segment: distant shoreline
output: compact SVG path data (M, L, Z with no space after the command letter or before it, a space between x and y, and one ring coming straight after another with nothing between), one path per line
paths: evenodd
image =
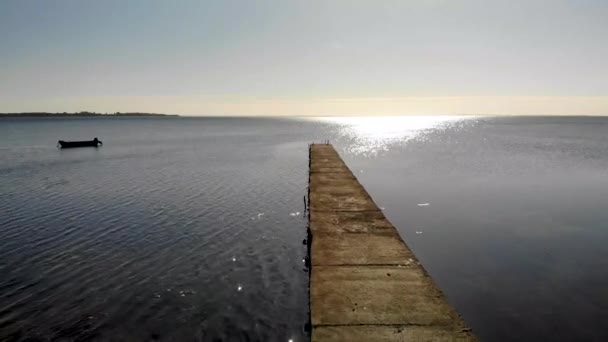
M65 112L61 113L39 112L22 112L20 113L0 113L0 118L30 117L64 117L109 117L177 117L180 115L172 114L144 113L135 112L125 113L118 112L116 113L107 113L85 112L81 112L69 113Z

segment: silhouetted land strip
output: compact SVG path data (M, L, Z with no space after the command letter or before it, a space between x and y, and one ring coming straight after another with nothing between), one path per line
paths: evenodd
M331 145L327 144L312 144L310 149L309 198L309 238L311 258L310 295L312 334L312 341L476 341L476 337L452 307L410 250L403 241L394 227L386 218Z
M0 118L4 118L25 117L175 117L179 115L169 114L147 113L135 112L123 113L119 112L113 113L100 113L84 111L82 112L78 112L70 113L64 112L60 113L40 112L31 112L9 113L0 113Z

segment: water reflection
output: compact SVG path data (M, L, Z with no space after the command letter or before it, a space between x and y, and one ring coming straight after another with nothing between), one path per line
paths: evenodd
M308 321L308 274L302 271L302 259L305 255L306 219L288 214L301 208L307 182L307 162L306 143L311 135L299 122L261 119L184 119L165 120L152 119L20 120L0 123L0 190L0 341L151 341L247 341L306 340L308 335L304 328ZM106 143L105 149L62 151L55 148L57 137L78 137L81 132L96 132Z
M441 129L455 126L460 123L465 119L471 119L471 116L390 116L386 117L328 117L318 118L322 121L338 125L338 135L346 138L352 142L346 147L348 153L358 155L373 156L386 151L393 145L397 145L405 143L413 139L423 139L425 134L434 129Z
M350 140L336 135L331 138L350 168L357 171L357 176L375 201L386 208L385 213L434 280L482 341L608 341L608 330L603 323L608 319L608 276L604 270L608 268L608 233L605 200L608 196L608 141L606 134L607 118L520 117L516 118L480 118L458 121L421 121L405 118L358 119L335 126L335 132L360 135ZM344 153L352 150L350 145L357 145L359 150L379 157L369 158L364 154ZM419 131L407 132L415 126ZM394 127L384 123L395 122Z
M307 143L329 138L457 309L483 340L494 341L608 341L607 315L608 261L608 212L604 203L608 195L607 118L521 118L399 117L368 118L356 117L307 120L243 119L24 120L0 124L0 190L0 340L204 340L307 341L311 330L308 321L308 273L302 272L311 262L305 256L306 218L299 214L308 179ZM97 151L57 151L54 146L57 136L73 136L93 130L112 143Z

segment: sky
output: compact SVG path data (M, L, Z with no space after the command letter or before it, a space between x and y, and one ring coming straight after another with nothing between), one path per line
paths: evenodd
M394 0L306 0L242 1L165 0L0 0L0 112L47 111L148 112L190 115L400 115L503 114L608 115L608 0Z

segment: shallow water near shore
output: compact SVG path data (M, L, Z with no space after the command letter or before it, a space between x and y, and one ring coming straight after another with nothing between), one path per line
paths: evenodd
M444 292L483 341L607 340L608 330L602 323L608 319L608 249L608 212L604 203L608 193L608 118L576 117L487 118L473 117L410 117L406 118L320 118L314 119L162 118L1 119L0 132L0 340L52 340L303 341L308 339L308 274L304 264L306 230L303 203L308 177L307 143L329 139ZM61 151L55 147L56 140L86 140L98 136L105 146Z

